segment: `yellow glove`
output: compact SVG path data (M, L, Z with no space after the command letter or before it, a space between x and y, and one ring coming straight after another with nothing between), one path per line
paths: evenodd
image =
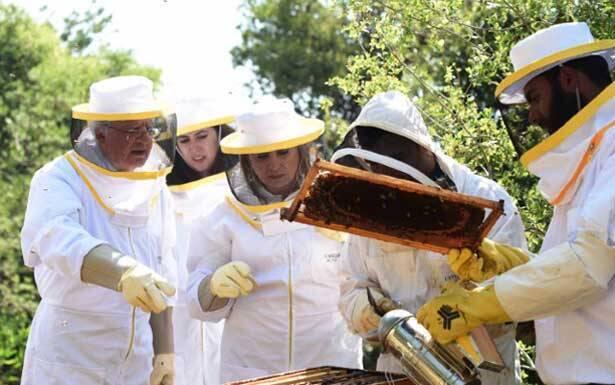
M381 316L376 313L376 310L369 302L367 290L362 290L361 294L356 301L351 315L352 319L351 321L353 329L359 334L365 335L378 328ZM370 287L370 291L379 309L385 313L399 307L396 303L389 298L383 295L379 290Z
M446 344L468 334L477 327L483 324L494 324L508 322L510 318L499 303L493 286L481 287L471 290L467 290L458 285L451 286L440 296L434 298L421 307L417 314L417 320L426 327L431 334L439 343Z
M137 306L146 312L160 313L167 308L167 304L163 296L173 296L176 291L175 287L168 282L168 281L146 266L137 262L122 274L118 286L118 290L122 292L127 302L133 306Z
M175 294L175 288L162 277L148 267L142 264L132 257L125 255L106 244L101 244L88 252L84 257L81 269L81 281L121 292L129 304L140 308L144 311L159 313L166 309L167 306L163 295L171 296Z
M241 295L246 295L253 290L256 285L255 281L251 274L251 269L246 263L239 261L233 261L218 268L213 275L210 284L210 290L215 296L223 298L236 298Z
M452 270L462 279L477 282L482 282L493 277L509 270L516 266L526 263L529 259L527 253L520 249L495 242L489 239L485 238L479 247L477 253L472 252L471 250L466 248L461 249L450 249L448 253L448 262Z
M175 375L174 358L174 354L169 353L167 354L163 354L155 355L153 362L153 369L150 378L150 385L174 385Z

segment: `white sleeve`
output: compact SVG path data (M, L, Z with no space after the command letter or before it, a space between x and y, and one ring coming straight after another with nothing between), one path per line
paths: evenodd
M350 235L343 245L341 253L342 265L342 278L340 286L340 297L339 308L350 329L356 333L356 329L352 323L352 315L358 299L360 296L365 294L365 288L370 287L380 289L376 273L370 270L367 265L368 253L368 239L354 235ZM365 334L361 337L367 337Z
M217 268L231 261L232 234L227 227L223 218L225 210L223 206L227 202L221 202L218 207L205 216L197 219L193 222L188 250L187 265L188 275L188 306L190 315L194 318L204 321L216 322L228 316L235 301L230 299L224 307L214 311L205 312L200 305L198 292L199 286L203 279L213 274Z
M80 222L80 213L84 212L80 198L67 178L57 171L57 163L36 172L32 180L30 189L23 227L21 233L21 243L24 262L27 266L32 267L43 264L50 269L61 274L79 279L84 256L93 248L106 242L90 235L83 227Z
M496 278L495 287L498 298L509 316L515 320L524 320L537 319L575 310L601 299L607 292L609 283L615 275L615 191L615 154L595 179L595 184L588 196L577 209L570 210L568 220L571 224L568 229L561 229L567 232L567 240L541 253L525 265L519 266Z

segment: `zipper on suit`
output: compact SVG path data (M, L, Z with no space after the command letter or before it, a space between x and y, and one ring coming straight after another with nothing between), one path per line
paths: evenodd
M288 313L289 319L288 336L288 343L289 347L288 354L288 367L289 371L292 367L293 345L293 300L292 277L292 247L290 238L287 232L284 235L287 241L289 253L288 254L288 281L289 309Z

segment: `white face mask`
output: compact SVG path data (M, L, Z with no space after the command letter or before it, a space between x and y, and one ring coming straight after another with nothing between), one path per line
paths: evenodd
M339 159L345 156L353 156L361 162L361 160L367 160L378 163L406 174L413 178L423 185L434 187L440 187L437 183L415 168L405 163L393 158L359 148L345 148L335 152L331 158L331 162L335 162Z
M582 179L583 172L597 150L605 130L613 120L613 112L615 108L615 99L611 98L615 90L615 85L611 85L587 105L555 133L524 154L522 161L529 171L540 178L538 188L548 201L554 205L561 205L570 201Z
M146 224L151 212L156 207L156 201L165 185L165 172L136 172L116 173L103 170L84 159L74 152L69 152L66 156L68 160L84 182L98 203L110 213L112 217L111 221L116 224L130 226L142 226Z

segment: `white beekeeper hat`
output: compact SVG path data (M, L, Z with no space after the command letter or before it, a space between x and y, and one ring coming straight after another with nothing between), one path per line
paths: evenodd
M607 62L609 70L615 66L615 40L595 40L587 24L583 22L558 24L539 31L517 43L511 48L510 57L515 71L503 79L496 89L495 96L504 104L516 104L526 102L523 90L525 86L531 79L552 68L571 60L592 55L601 55Z
M248 112L238 115L236 121L237 130L221 140L221 146L222 152L228 154L256 154L291 148L314 141L324 132L324 122L318 119L312 119L304 118L296 113L292 102L288 99L276 99L257 104Z
M232 123L235 119L235 115L231 112L231 108L218 101L195 97L180 100L177 104L176 112L177 116L178 136L187 134L191 132L206 128Z
M90 86L88 103L80 104L72 108L72 115L74 119L107 121L148 119L164 115L167 106L153 97L153 82L142 76L119 76L102 80L94 83Z

